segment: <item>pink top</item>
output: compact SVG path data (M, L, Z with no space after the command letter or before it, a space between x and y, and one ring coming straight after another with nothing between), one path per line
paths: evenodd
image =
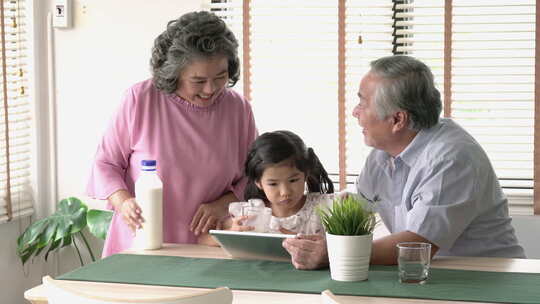
M234 192L238 199L242 199L246 180L243 174L243 167L250 144L258 136L250 104L241 95L227 88L217 98L213 104L205 108L194 105L174 94L167 94L157 90L150 79L134 85L128 90L118 111L104 135L97 151L87 187L88 196L99 199L106 199L117 190L126 189L134 195L134 183L139 174L141 159L157 159L157 172L163 183L163 224L164 242L175 243L196 243L196 237L189 229L189 225L200 204L213 201L229 191ZM104 257L129 248L134 240L131 231L116 212L110 226L103 250Z

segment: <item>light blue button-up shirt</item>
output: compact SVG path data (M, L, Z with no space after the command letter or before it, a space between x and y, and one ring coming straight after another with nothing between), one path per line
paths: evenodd
M439 247L438 255L465 256L513 257L520 258L525 257L523 249L518 243L508 212L507 200L501 189L496 175L486 154L478 143L463 129L450 119L440 119L440 123L429 129L420 131L406 149L394 158L384 151L374 149L370 154L356 184L358 192L373 202L375 209L391 233L410 231L427 239Z

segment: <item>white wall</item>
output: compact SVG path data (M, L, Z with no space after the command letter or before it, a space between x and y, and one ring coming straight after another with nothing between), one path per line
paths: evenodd
M28 303L23 300L23 295L24 291L42 282L41 278L44 272L44 264L40 261L30 262L23 268L19 259L16 254L16 238L24 228L20 224L26 225L29 221L26 219L21 222L17 221L8 223L0 224L0 302L8 304L19 304Z
M202 0L114 0L72 0L74 9L74 26L70 29L54 29L56 108L58 177L58 199L73 196L79 197L94 207L103 205L101 203L88 201L84 193L87 175L100 137L109 119L119 103L124 90L134 83L150 77L149 67L150 51L155 37L164 30L167 22L178 17L186 12L201 9ZM19 304L27 303L23 298L23 292L41 282L41 277L46 273L62 273L78 266L78 260L72 250L65 250L46 265L39 258L26 268L26 275L15 253L17 237L29 223L29 219L0 225L0 303ZM53 9L54 0L33 0L35 12L34 19L36 31L36 70L38 78L36 82L36 116L40 130L37 136L37 143L46 151L41 151L39 166L42 172L37 178L43 179L48 177L47 151L46 127L48 111L46 33L47 13ZM38 216L50 212L51 208L48 198L51 190L46 180L38 185L42 187L36 197ZM91 237L90 241L99 257L102 242ZM57 268L54 264L55 258L60 262Z
M55 29L55 70L57 121L58 193L59 199L71 196L78 196L94 207L104 206L101 202L86 201L85 190L86 181L98 142L113 113L116 109L125 90L134 83L150 77L149 61L154 39L165 29L167 22L189 11L200 10L201 0L176 1L170 0L114 0L83 0L74 2L74 27L70 29ZM77 260L70 264L60 263L58 272L62 273L77 265Z
M124 91L134 83L150 77L149 59L154 38L164 30L168 21L177 18L185 12L201 9L201 0L151 0L80 0L74 2L74 28L55 31L55 66L57 101L57 119L59 198L76 195L83 198L86 179L99 140Z

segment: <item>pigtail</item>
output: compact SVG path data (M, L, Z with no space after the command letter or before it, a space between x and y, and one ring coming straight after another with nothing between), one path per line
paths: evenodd
M262 161L257 152L259 148L256 141L254 142L247 156L244 167L245 175L248 179L244 192L244 198L247 202L247 200L255 198L262 199L263 201L267 201L266 195L264 193L255 183L258 178L262 174L262 170L261 165Z
M259 136L252 144L244 165L245 171L245 175L248 179L244 192L244 199L248 200L255 198L268 202L268 199L263 191L257 187L256 182L260 180L266 167L272 165L288 160L299 170L305 174L306 183L309 192L314 193L334 193L334 186L322 164L311 148L307 148L301 138L297 135L290 131L282 130L278 131L265 133Z
M312 148L307 148L307 157L310 167L306 180L309 192L328 193L334 193L334 188L333 183L329 177L327 172L324 168L319 159L315 153Z

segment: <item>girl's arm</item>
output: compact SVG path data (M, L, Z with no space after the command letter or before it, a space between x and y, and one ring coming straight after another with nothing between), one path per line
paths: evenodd
M246 220L249 219L249 216L236 216L238 217L229 218L230 222L228 228L224 228L224 230L237 231L249 231L254 230L255 227L251 226L246 226L242 223Z

